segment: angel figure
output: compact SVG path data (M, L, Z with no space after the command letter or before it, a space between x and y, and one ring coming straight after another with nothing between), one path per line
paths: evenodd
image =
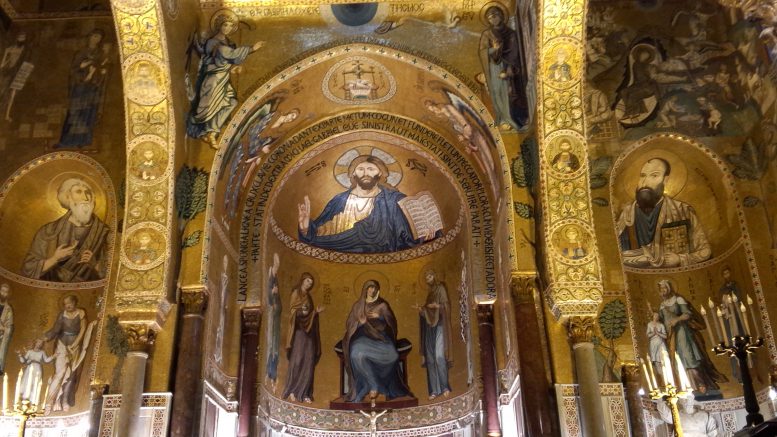
M237 15L230 11L216 13L211 21L213 35L202 42L194 42L189 52L195 51L200 55L201 59L190 110L186 120L187 134L192 138L201 138L213 148L217 148L217 136L237 105L236 92L230 81L230 73L240 73L242 63L247 59L248 55L260 49L265 44L262 40L250 46L238 46L227 37L237 30L239 22Z

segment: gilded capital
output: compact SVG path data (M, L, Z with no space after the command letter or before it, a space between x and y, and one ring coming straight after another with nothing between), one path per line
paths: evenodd
M510 284L511 291L513 298L516 303L534 303L534 294L537 289L537 275L533 273L523 273L513 272Z
M581 343L588 343L592 341L594 329L595 319L592 317L574 316L569 318L567 324L569 341L574 345Z
M636 361L630 360L622 363L621 372L622 379L624 383L635 381L639 382L641 377L640 368Z
M108 384L97 382L99 383L94 383L90 385L90 396L92 400L96 400L101 399L103 395L107 393L109 388Z
M155 332L151 327L146 324L138 323L126 324L124 326L130 352L150 352L151 347L154 343L155 339Z
M183 289L181 293L180 301L182 305L184 315L199 315L203 314L207 306L208 298L207 292L204 289L190 290Z

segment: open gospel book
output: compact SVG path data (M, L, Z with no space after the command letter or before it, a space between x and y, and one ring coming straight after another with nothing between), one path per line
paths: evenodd
M442 231L443 227L443 223L440 211L438 206L432 195L429 191L422 191L413 196L408 196L397 202L408 220L412 230L414 238L418 240L421 236L430 235L434 235L438 230Z

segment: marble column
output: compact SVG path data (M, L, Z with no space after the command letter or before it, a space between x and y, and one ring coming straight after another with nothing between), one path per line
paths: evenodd
M543 314L543 303L540 298L537 286L537 279L535 273L525 274L512 273L511 290L515 316L520 382L525 414L524 431L526 436L547 437L560 435L558 411L555 404L549 365L550 361Z
M90 384L90 426L88 434L88 437L96 437L99 435L99 431L103 402L103 395L107 394L108 386L109 385L101 383Z
M637 363L633 361L628 361L623 363L621 371L621 377L624 387L625 396L627 403L629 416L631 427L631 437L647 437L642 404L642 397L639 393L642 385L641 372Z
M118 437L134 437L143 435L143 429L140 425L139 419L142 397L144 391L147 360L155 339L155 333L148 324L139 323L123 325L127 337L129 348L122 371L122 401L118 418Z
M584 437L606 436L603 414L602 400L599 385L599 378L596 364L592 339L595 320L592 316L586 317L575 316L568 319L568 335L573 351L580 404L580 415Z
M477 311L479 330L480 356L481 373L483 384L483 401L486 417L487 436L502 436L501 431L498 410L497 383L496 357L494 341L494 330L493 303L486 304L478 304Z
M238 437L248 437L250 433L250 425L252 421L253 411L252 407L255 403L258 363L258 347L259 329L261 322L261 307L246 307L241 310L241 344L238 383Z
M192 437L200 406L199 401L202 386L201 373L203 342L203 334L202 329L208 296L205 289L199 287L195 289L184 289L181 293L181 301L182 313L177 358L171 422L171 435L175 437Z

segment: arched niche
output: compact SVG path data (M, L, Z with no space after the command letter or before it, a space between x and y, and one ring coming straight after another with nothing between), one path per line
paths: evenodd
M410 416L387 415L388 428L441 424L467 417L475 410L478 396L472 381L475 376L472 308L476 299L494 298L509 282L514 250L508 241L494 241L495 228L511 218L509 185L503 145L482 103L460 80L425 60L379 46L355 45L334 48L304 60L257 88L238 111L226 129L216 157L210 183L203 280L208 283L213 301L209 314L210 338L206 340L206 378L229 397L237 371L239 323L236 310L243 305L266 305L274 254L281 260L276 279L281 296L280 355L275 392L271 383L262 384L260 402L271 418L303 427L315 425L303 413L305 407L314 407L327 427L360 429L353 422L353 412L332 411L330 403L339 397L340 362L333 348L343 336L346 318L366 279L377 279L398 320L399 335L414 344L407 361L408 383L420 406L410 409ZM374 251L323 246L300 237L297 209L308 195L312 219L318 216L334 196L347 190L349 155L375 155L385 163L387 191L397 190L410 198L427 196L431 203L420 203L422 212L436 204L444 227L429 242L413 237L414 243ZM290 293L305 271L314 277L313 302L328 308L319 315L321 350L310 406L281 399L288 368L283 346L286 342ZM445 284L449 301L451 346L450 395L428 400L426 371L421 365L418 304L424 304L428 289L423 275L431 267ZM272 324L266 311L261 334L260 381L265 380ZM357 80L348 85L347 76L359 68L372 72L373 87ZM367 97L354 97L361 87ZM430 410L449 412L429 416ZM350 95L342 89L351 85Z
M739 396L741 388L728 357L718 357L709 350L719 342L722 335L736 334L726 320L719 320L717 313L730 314L739 320L737 328L765 338L765 352L754 355L754 373L768 374L768 356L774 356L775 346L758 271L741 201L737 192L733 176L722 159L710 149L687 137L676 134L654 134L632 144L616 159L610 179L610 194L613 219L624 273L630 325L635 354L647 360L651 356L648 335L652 312L660 312L673 301L661 295L659 281L668 280L675 293L692 306L692 319L687 323L678 322L677 335L693 335L685 353L676 348L685 365L690 352L697 350L707 355L699 366L703 374L712 375L716 371L723 376L713 376L714 383L700 391L703 377L694 380L693 370L688 373L697 399L712 400ZM640 249L641 254L629 249L629 240L637 238L629 224L635 208L642 208L635 198L641 187L656 187L658 179L662 179L664 199L660 201L653 244ZM734 289L738 302L726 305L726 296L730 295ZM680 262L675 265L671 260L672 253L679 255ZM669 318L669 312L660 316L659 322ZM671 332L666 343L669 347L673 341ZM657 179L649 180L652 171ZM670 169L666 176L666 164ZM723 273L728 270L728 279Z

